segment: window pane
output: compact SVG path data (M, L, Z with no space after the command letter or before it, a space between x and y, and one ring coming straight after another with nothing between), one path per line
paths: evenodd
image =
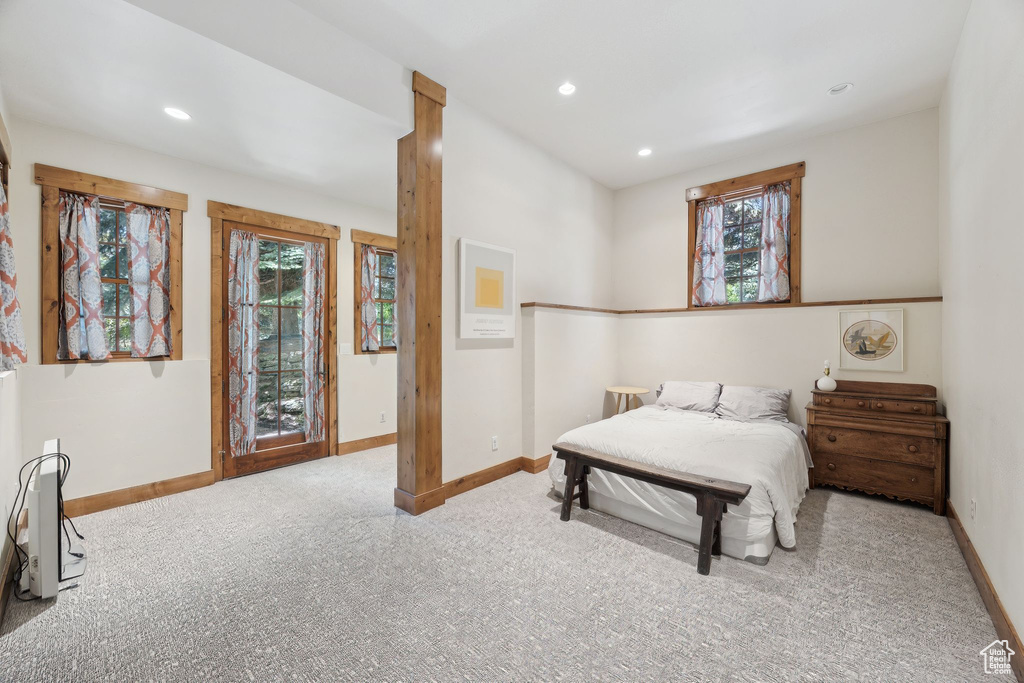
M258 356L258 367L261 371L266 370L274 371L278 370L278 330L277 315L278 309L269 307L261 307L259 311L258 326L258 339L259 343Z
M741 254L726 255L724 260L725 264L725 274L727 278L732 278L740 276L741 262Z
M743 302L757 302L757 277L752 278L744 278L742 285Z
M117 212L110 209L101 209L99 219L99 234L98 241L115 243L117 234Z
M379 324L383 322L383 304L378 302L376 305L377 313L377 320Z
M117 340L116 319L112 317L103 319L106 340L108 349L112 351L117 349Z
M379 297L382 299L395 300L395 295L396 282L394 279L386 278L380 278L380 284Z
M742 219L742 201L738 200L731 202L725 203L723 212L724 216L724 226L735 225L740 223Z
M257 409L257 436L272 434L277 434L278 430L277 373L272 373L258 375Z
M99 249L99 253L100 273L102 278L116 278L116 254L114 245L100 244Z
M761 220L761 196L756 196L758 197L749 198L744 201L744 214L743 218L744 222L753 222Z
M394 327L391 325L386 325L383 329L383 339L382 344L385 346L394 346Z
M126 317L131 317L132 303L130 291L130 286L126 284L118 285L118 315Z
M118 320L119 326L117 351L130 351L131 347L131 323L129 318L119 318Z
M302 306L302 273L304 261L304 251L302 246L293 244L280 244L281 272L281 305Z
M127 244L118 248L118 277L124 279L129 279L130 268L129 265L128 249Z
M394 303L381 303L382 311L381 320L383 324L392 324L394 320Z
M380 255L380 265L379 276L386 277L392 278L396 277L397 268L396 259L392 252L382 252Z
M281 433L304 431L304 404L301 372L281 373Z
M724 231L724 251L735 251L742 248L741 239L741 227L737 226L736 227L726 228Z
M726 280L726 297L727 303L738 303L740 300L740 280L737 278Z
M759 271L759 252L745 252L743 255L742 270L744 276L756 276Z
M761 223L756 223L744 226L743 232L744 249L758 248L760 247L761 227Z
M102 314L105 316L111 316L115 315L116 309L116 285L112 283L102 283L101 285L103 302L102 309Z
M281 365L283 370L294 369L302 370L302 363L301 309L295 308L281 308Z
M117 211L118 221L118 233L119 241L126 244L128 243L127 228L127 220L123 211Z
M379 298L380 294L380 278L374 278L374 282L372 295L374 299Z
M278 243L267 240L259 240L259 261L260 303L269 304L278 304Z

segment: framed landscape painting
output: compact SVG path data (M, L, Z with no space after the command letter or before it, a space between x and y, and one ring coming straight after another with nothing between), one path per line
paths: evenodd
M515 267L516 251L464 238L459 239L460 302L459 311L459 337L464 339L515 338Z
M869 370L901 372L904 368L904 351L903 309L886 309L884 310L861 310L841 311L839 315L840 347L839 352L841 369L854 370Z

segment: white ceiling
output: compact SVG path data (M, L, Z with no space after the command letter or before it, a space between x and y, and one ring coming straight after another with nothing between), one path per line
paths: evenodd
M500 3L464 0L292 0L303 7L410 68L415 68L448 87L449 95L461 99L613 189L627 186L816 134L859 125L937 105L971 0L504 0ZM827 88L849 80L856 88L841 97L826 95ZM563 97L556 88L567 79L578 87L575 96ZM641 146L654 149L650 158L636 157Z
M0 77L7 105L15 114L212 165L283 180L357 202L389 208L394 206L395 140L409 128L409 69L417 69L448 87L449 97L459 99L611 188L619 188L815 135L937 105L970 0L785 0L501 0L216 0L1 0L0 5ZM169 104L188 110L195 118L184 125L160 112ZM827 96L828 87L846 80L857 84L849 94ZM576 95L564 98L556 89L566 79L578 85ZM640 146L655 150L649 158L637 157Z
M177 25L119 0L4 0L0 6L0 76L6 107L18 116L230 170L281 181L370 206L395 208L396 140L407 131L405 126ZM177 121L162 113L167 105L180 108L193 115L191 121Z

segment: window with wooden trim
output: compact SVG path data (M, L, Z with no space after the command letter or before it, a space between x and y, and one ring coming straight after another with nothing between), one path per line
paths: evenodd
M353 230L352 237L354 253L354 349L356 354L371 353L392 353L396 351L399 331L397 325L397 239L391 236Z
M182 218L189 199L186 194L43 165L35 164L35 182L42 187L42 364L159 359L182 359L181 288ZM103 348L103 354L78 353L69 337L81 337L83 351L90 344ZM77 222L78 241L67 235L62 239L62 210L65 223ZM76 200L85 211L74 214L67 207ZM68 272L79 274L77 282L67 282ZM77 294L81 303L76 306L71 303ZM137 258L134 276L130 261Z
M799 163L688 189L685 196L689 204L688 256L691 266L688 281L688 307L784 305L800 303L800 270L801 186L806 164Z

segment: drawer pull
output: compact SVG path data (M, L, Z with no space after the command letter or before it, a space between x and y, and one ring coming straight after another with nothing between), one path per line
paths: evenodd
M838 438L834 435L828 435L827 439L831 442L835 442L837 439Z
M920 449L915 445L909 445L908 448L909 452L913 453L917 453Z
M912 476L910 479L911 483L917 483L918 479L916 476Z
M914 405L916 406L912 406L912 410L916 412L920 411L920 406Z
M875 404L875 406L876 408L881 409L884 407L884 404L880 402L879 402Z
M832 403L832 399L828 398L825 398L824 401L825 404L830 404Z
M863 407L865 406L865 402L863 401L858 401L857 405L859 406L857 407Z
M828 462L827 467L830 471L834 471L836 468L835 464L833 463L829 463Z

